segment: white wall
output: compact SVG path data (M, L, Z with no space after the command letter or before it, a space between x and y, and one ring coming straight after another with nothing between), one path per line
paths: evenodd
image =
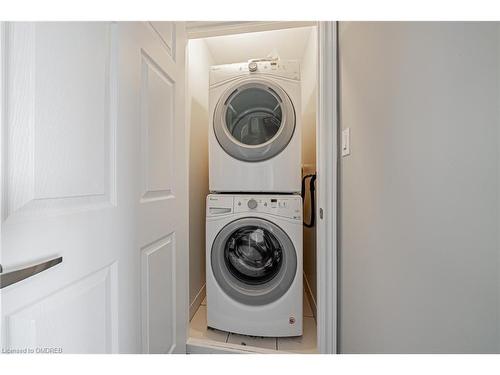
M341 352L440 353L499 352L499 110L499 29L496 23L435 22L437 23L340 23L340 111L342 128L351 128L352 155L341 160L341 174L339 280L339 343Z
M205 295L204 287L205 283L205 199L208 193L208 83L208 67L213 64L213 59L203 39L189 40L188 51L188 73L189 93L188 104L190 108L190 121L189 184L189 238L190 252L189 256L190 262L189 267L190 295L190 316L191 318Z
M302 91L301 95L302 125L302 154L303 174L310 174L316 172L316 107L317 85L317 32L316 28L312 28L301 60L301 81ZM304 255L304 273L306 279L304 285L305 288L310 288L312 300L312 306L315 313L316 289L316 227L308 228L304 227L303 237ZM306 202L304 216L309 222L310 214L310 204L309 195L306 195Z

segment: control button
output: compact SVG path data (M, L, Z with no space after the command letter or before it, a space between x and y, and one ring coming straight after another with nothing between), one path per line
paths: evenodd
M254 209L257 208L258 203L257 202L255 199L250 199L247 204L250 209Z
M248 66L248 68L250 72L254 72L257 71L257 63L255 62L250 62Z

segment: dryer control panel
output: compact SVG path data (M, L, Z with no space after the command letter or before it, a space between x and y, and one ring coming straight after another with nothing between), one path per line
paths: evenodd
M258 74L263 74L295 80L300 80L300 66L298 62L293 60L276 60L274 61L253 61L241 63L229 64L213 66L210 67L210 86L226 80L238 77L251 76Z
M233 213L265 213L288 218L298 220L302 220L302 198L298 195L236 195L212 194L207 197L207 216L215 216Z

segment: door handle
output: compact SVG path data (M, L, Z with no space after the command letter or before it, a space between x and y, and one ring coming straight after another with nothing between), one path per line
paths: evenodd
M18 282L42 272L48 269L53 267L62 262L63 258L59 257L41 263L14 270L8 272L2 273L2 268L0 264L0 289L1 289Z

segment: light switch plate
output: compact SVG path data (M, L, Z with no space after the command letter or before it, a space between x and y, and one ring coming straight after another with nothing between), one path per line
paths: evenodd
M350 155L351 151L350 132L350 128L347 128L342 131L342 140L341 144L342 150L341 154L343 157L346 156Z

